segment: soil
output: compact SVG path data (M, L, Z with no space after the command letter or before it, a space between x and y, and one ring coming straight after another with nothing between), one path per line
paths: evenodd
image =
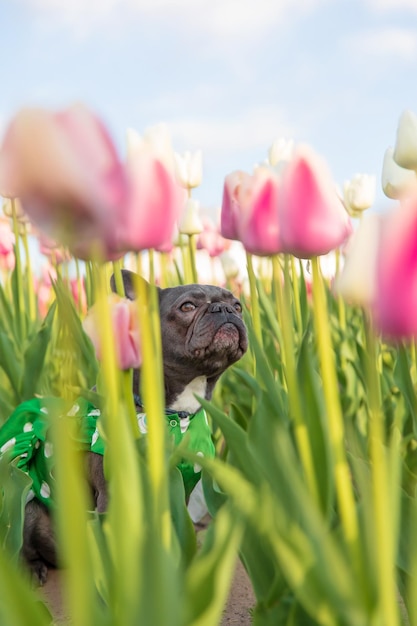
M240 561L238 560L228 600L224 610L223 616L220 626L251 626L250 608L255 604L255 599L249 578ZM47 582L41 589L40 592L44 599L55 620L56 626L70 626L70 621L65 615L62 604L60 581L62 571L50 569Z

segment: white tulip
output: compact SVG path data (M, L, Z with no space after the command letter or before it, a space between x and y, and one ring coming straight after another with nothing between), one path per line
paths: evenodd
M204 227L199 213L200 209L199 202L196 200L189 198L186 202L182 216L178 226L180 233L188 235L193 235L200 234L204 229Z
M127 128L127 155L128 161L135 160L143 155L152 155L152 158L160 161L169 171L174 172L174 155L170 135L167 127L164 123L146 128L142 137L138 132L131 128Z
M343 191L343 198L345 206L349 214L354 217L361 216L362 212L371 207L375 200L376 184L376 180L375 176L366 174L356 174L351 180L345 181Z
M364 215L357 229L347 244L346 256L343 269L335 281L334 288L335 292L352 305L370 307L374 301L376 280L376 265L380 231L382 218L376 214L369 213Z
M190 189L199 186L202 180L202 154L201 150L197 150L196 152L192 153L188 151L181 155L177 153L174 153L175 165L175 171L178 183L185 188Z
M278 165L282 162L286 162L290 161L293 155L294 151L294 141L291 139L287 139L282 137L275 140L270 147L268 153L268 157L269 163L272 167L276 167Z
M227 279L232 279L236 278L239 274L239 266L235 258L229 251L225 251L220 255L220 259L224 274Z
M397 199L407 197L417 192L417 175L415 171L401 167L396 163L393 157L394 151L392 147L388 147L384 156L381 179L382 188L386 196L392 199Z
M396 142L394 150L394 159L397 164L404 168L417 170L417 117L411 110L405 110L400 117L397 129L397 133Z

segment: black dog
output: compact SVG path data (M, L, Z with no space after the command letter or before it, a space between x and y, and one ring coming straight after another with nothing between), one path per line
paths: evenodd
M165 393L167 412L175 412L181 425L187 424L197 415L200 408L196 395L207 399L211 398L214 387L220 376L228 367L240 359L247 349L247 336L240 303L228 290L215 286L194 284L159 290ZM23 555L41 584L46 581L48 565L57 566L56 547L48 508L36 497L26 504L23 543ZM93 496L94 505L99 512L105 511L108 503L106 480L103 469L103 455L88 451L87 473ZM126 296L130 299L135 299L133 273L122 270ZM134 371L133 391L138 413L144 412L139 396L140 382L140 371ZM114 291L114 278L111 285Z

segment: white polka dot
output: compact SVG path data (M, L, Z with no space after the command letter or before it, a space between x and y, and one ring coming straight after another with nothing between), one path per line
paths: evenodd
M35 494L33 490L31 489L30 489L26 497L26 504L35 498Z
M41 486L40 493L43 498L49 498L50 496L50 488L48 484L44 481L43 481Z
M0 453L3 453L14 446L16 442L16 438L14 437L13 437L4 444L2 445L0 449Z
M146 414L142 413L138 413L137 416L138 423L139 429L142 434L146 434L147 433L147 429Z
M185 418L180 419L180 425L181 433L184 434L187 430L190 424L190 419L189 417L185 417Z
M33 431L33 424L30 422L26 422L23 428L23 432L25 432L25 433Z
M40 441L36 441L35 446L34 445L35 449L38 449L40 446Z
M53 445L51 442L47 441L46 441L44 445L44 455L46 458L50 458L53 454Z
M199 473L201 470L202 469L200 465L196 463L195 465L194 463L194 471L195 473ZM198 453L197 451L197 456L204 457L204 456L203 452L199 451Z
M97 428L93 434L91 443L92 447L97 441L99 437L99 430L98 432Z
M48 414L48 409L45 407L41 407L40 409L40 413L41 412L45 414Z
M81 407L77 404L74 404L72 408L68 411L67 415L70 416L75 416L78 412L80 408Z
M90 417L94 416L99 416L101 415L101 411L98 409L94 409L88 413L89 418Z

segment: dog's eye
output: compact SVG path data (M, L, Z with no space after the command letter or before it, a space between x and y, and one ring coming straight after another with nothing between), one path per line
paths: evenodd
M196 307L192 302L188 301L187 301L180 306L180 310L183 312L190 312L196 309Z
M242 304L241 306L240 302L235 302L234 307L237 312L241 313L242 311Z

